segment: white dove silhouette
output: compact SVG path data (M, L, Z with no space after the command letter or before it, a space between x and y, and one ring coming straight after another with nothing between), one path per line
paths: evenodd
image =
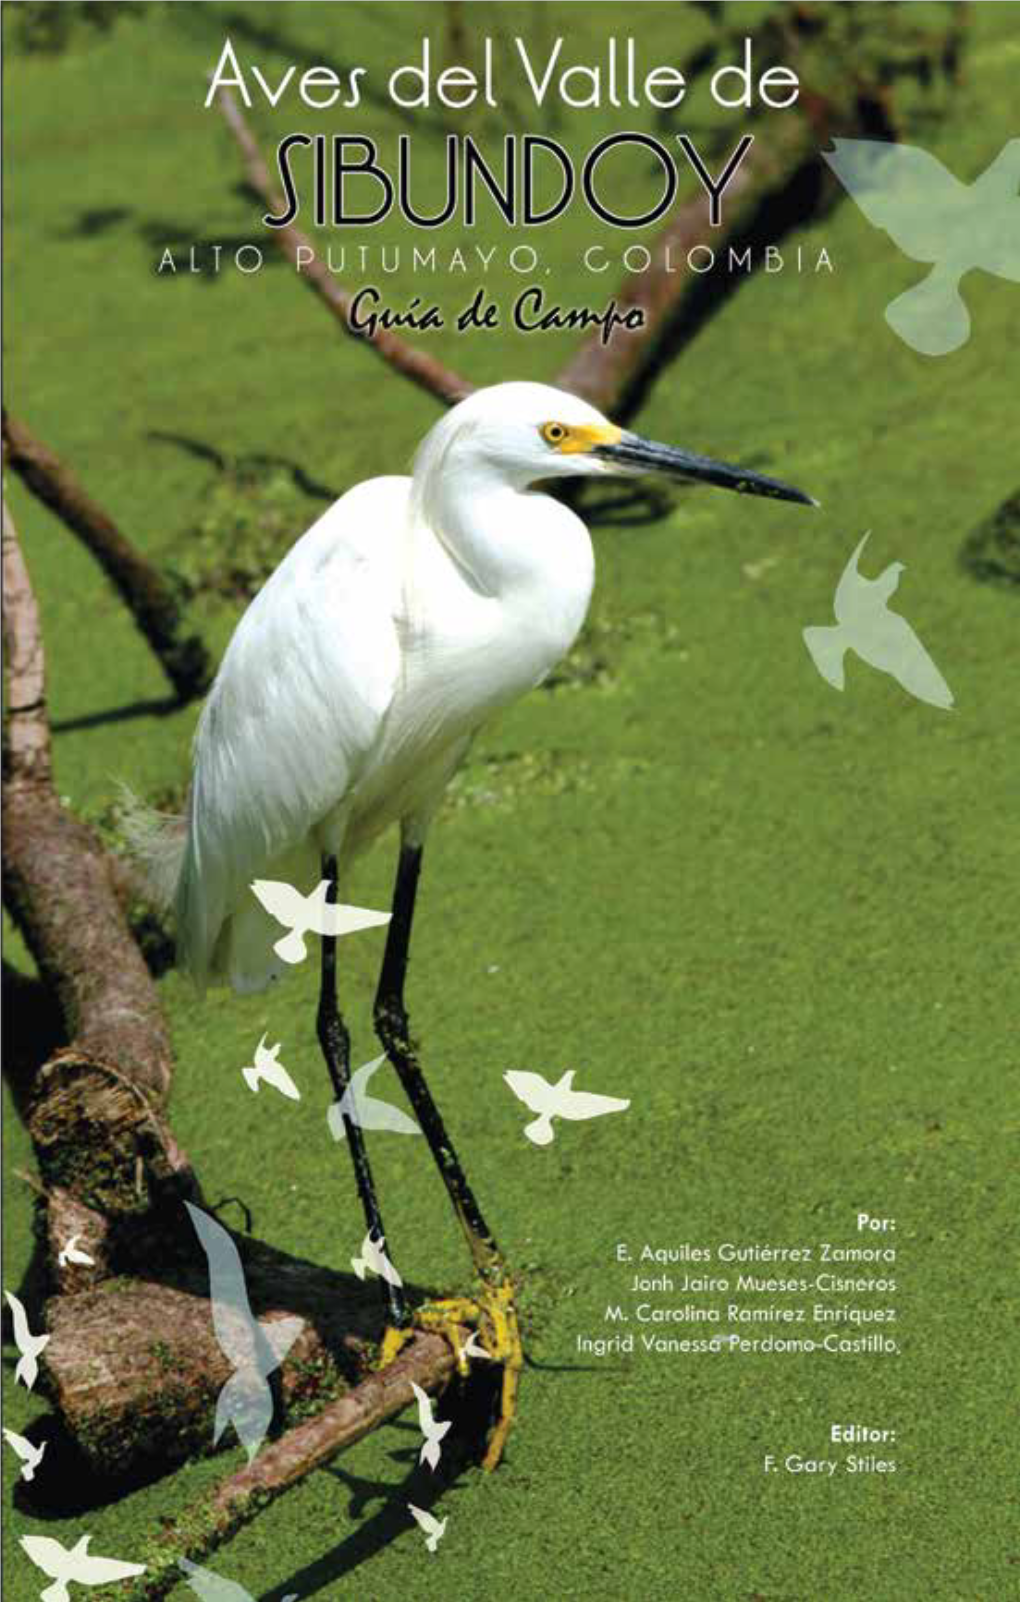
M931 273L887 305L885 316L890 326L912 349L929 356L942 356L958 348L970 335L971 318L959 288L961 278L975 267L1014 282L1020 282L1020 206L1017 201L1020 178L1020 137L1009 140L982 174L969 184L961 182L934 156L922 148L893 142L836 138L833 150L821 153L872 226L884 230L909 259L932 265Z
M254 1053L254 1065L247 1066L242 1070L243 1078L250 1089L257 1095L261 1082L271 1086L290 1099L300 1100L300 1092L288 1071L277 1059L282 1043L278 1042L271 1048L266 1047L267 1037L264 1033Z
M821 676L841 692L845 682L843 657L852 648L866 663L893 677L914 697L948 711L955 704L952 692L906 619L887 608L888 599L896 589L905 564L892 562L876 580L868 579L858 571L858 559L871 533L865 533L842 573L833 599L837 626L810 626L803 629L803 638Z
M300 1317L256 1321L250 1308L242 1264L235 1244L228 1232L205 1212L186 1202L191 1220L208 1259L213 1321L218 1343L236 1371L222 1387L217 1403L213 1444L217 1442L229 1423L233 1424L250 1462L259 1448L272 1421L274 1399L266 1378L279 1366L304 1326Z
M285 881L257 880L251 884L251 889L265 910L291 931L275 943L273 949L278 957L289 964L298 964L307 956L307 945L304 936L310 931L320 935L340 936L390 922L391 914L325 901L330 882L324 878L309 895L305 896Z
M523 1133L537 1145L551 1144L555 1137L551 1119L558 1117L571 1121L579 1121L626 1110L630 1104L629 1100L572 1090L572 1083L575 1070L567 1071L554 1085L541 1075L524 1071L508 1071L502 1076L512 1091L528 1108L540 1116L525 1126Z
M435 1553L439 1542L445 1531L448 1519L438 1520L426 1511L419 1509L415 1505L408 1503L408 1508L416 1521L427 1537L426 1546L430 1552Z
M212 1571L197 1565L185 1558L178 1558L178 1565L184 1571L187 1583L195 1594L207 1602L256 1602L250 1592L237 1583L223 1578ZM298 1593L289 1593L282 1602L298 1602Z
M56 1582L40 1592L40 1602L70 1602L68 1584L72 1581L85 1586L99 1585L145 1573L145 1565L124 1562L115 1559L92 1556L87 1550L92 1535L85 1534L69 1549L54 1538L28 1535L20 1537L20 1544L32 1562Z
M477 1330L471 1330L468 1339L459 1349L458 1357L477 1358L492 1361L491 1355L480 1344Z
M23 1382L30 1391L33 1387L38 1373L38 1358L52 1337L48 1334L35 1336L31 1333L25 1308L18 1298L9 1291L4 1292L12 1313L14 1339L20 1355L15 1371L15 1380Z
M37 1447L28 1439L5 1427L2 1433L16 1454L22 1461L21 1478L28 1482L32 1480L46 1449L47 1443L44 1441Z
M351 1257L351 1264L359 1279L364 1280L368 1270L394 1285L401 1286L403 1282L397 1270L389 1260L385 1252L385 1237L381 1237L377 1244L369 1233L365 1235L361 1248L361 1257Z
M338 1141L345 1138L345 1115L352 1123L365 1129L380 1130L413 1135L421 1134L420 1128L410 1116L394 1105L368 1095L366 1089L369 1080L387 1058L383 1054L358 1069L353 1075L340 1101L332 1103L327 1112L328 1124L334 1139Z
M79 1233L72 1235L58 1254L58 1264L62 1267L69 1263L90 1266L94 1266L94 1259L85 1252L78 1249L77 1244L81 1237Z
M452 1426L452 1421L435 1421L430 1396L416 1383L412 1381L412 1387L418 1403L419 1424L425 1439L420 1451L419 1462L427 1462L433 1471L439 1464L441 1453L440 1443Z

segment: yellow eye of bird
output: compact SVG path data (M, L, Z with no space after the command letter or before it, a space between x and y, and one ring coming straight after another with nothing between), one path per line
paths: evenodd
M540 432L543 439L550 445L556 445L562 442L567 436L569 431L564 424L556 422L549 422L541 426Z

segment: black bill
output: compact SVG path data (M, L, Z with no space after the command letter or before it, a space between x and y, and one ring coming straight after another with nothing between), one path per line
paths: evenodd
M678 448L650 441L632 433L624 432L617 443L595 446L594 454L637 472L653 472L695 481L705 482L737 492L815 506L819 504L813 497L781 481Z

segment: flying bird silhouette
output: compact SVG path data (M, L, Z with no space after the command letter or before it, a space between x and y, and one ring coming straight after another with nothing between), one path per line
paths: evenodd
M242 1071L243 1077L250 1090L257 1094L262 1083L273 1087L289 1099L300 1100L300 1092L288 1071L277 1059L282 1043L278 1042L271 1048L266 1047L266 1034L263 1034L254 1054L254 1065L246 1066Z
M55 1581L40 1593L40 1602L70 1602L69 1583L92 1586L115 1582L145 1572L145 1566L91 1555L87 1549L92 1536L86 1533L70 1548L66 1548L57 1540L49 1537L28 1535L20 1537L20 1545L34 1564Z
M77 1244L81 1237L79 1233L72 1235L58 1254L58 1264L62 1267L71 1264L94 1266L94 1259L85 1252L78 1249Z
M40 1445L36 1446L28 1439L5 1427L3 1431L3 1435L22 1462L21 1478L28 1482L32 1480L46 1449L47 1442L43 1441Z
M436 1469L440 1460L441 1450L440 1443L452 1426L452 1421L437 1421L434 1416L430 1396L416 1383L412 1381L412 1387L418 1403L419 1425L425 1438L419 1454L419 1463L427 1462L432 1470Z
M1011 139L983 173L969 185L959 182L937 158L917 147L875 140L834 139L834 151L822 151L826 161L873 226L887 231L901 251L913 260L934 265L926 278L887 305L885 319L905 342L920 353L933 356L947 354L965 342L970 332L970 314L959 292L960 278L975 267L1014 282L1020 282L1020 138Z
M26 1310L18 1298L12 1292L4 1291L12 1313L14 1340L20 1355L15 1371L15 1380L23 1382L30 1391L33 1387L38 1373L38 1358L51 1339L51 1335L33 1335L30 1330Z
M859 573L858 562L870 531L860 541L841 575L834 597L835 626L806 626L802 635L819 673L836 689L843 691L845 682L843 657L852 648L866 663L891 676L915 698L947 710L953 707L954 698L947 684L906 619L888 609L887 602L896 589L905 564L893 562L873 581Z
M426 1511L420 1509L413 1504L407 1503L408 1509L426 1536L426 1546L430 1552L435 1553L440 1540L444 1534L448 1520L439 1521Z
M305 936L308 932L335 938L367 928L383 925L390 921L391 912L379 912L338 903L327 903L329 880L323 879L307 897L285 881L254 880L250 888L264 909L290 932L273 945L273 950L280 959L292 965L302 962L308 954Z
M369 1233L365 1235L361 1248L361 1257L351 1257L351 1264L357 1276L363 1281L366 1277L366 1272L370 1271L395 1286L401 1286L403 1282L398 1272L385 1253L385 1237L380 1237L377 1244Z
M629 1100L573 1090L572 1083L575 1070L567 1071L554 1085L541 1075L524 1071L508 1071L502 1076L512 1091L537 1117L525 1126L523 1133L535 1144L545 1145L554 1141L553 1118L558 1117L571 1121L579 1121L626 1110L630 1104Z
M355 1071L340 1101L332 1103L328 1110L327 1119L333 1138L338 1141L345 1138L345 1117L362 1129L383 1130L402 1134L417 1135L423 1133L417 1123L401 1109L385 1101L369 1096L366 1089L369 1080L387 1059L383 1054Z
M256 1602L250 1592L237 1583L223 1578L212 1571L197 1565L185 1558L178 1558L178 1564L186 1576L186 1582L195 1594L206 1602ZM282 1602L298 1602L298 1593L289 1593Z
M476 1358L491 1361L491 1354L480 1345L477 1330L471 1330L468 1339L459 1347L458 1358Z
M304 1325L300 1317L256 1321L250 1307L240 1256L230 1234L204 1211L185 1202L208 1261L213 1320L217 1341L235 1371L220 1390L215 1415L214 1445L231 1422L251 1462L273 1421L273 1396L266 1378L280 1365Z

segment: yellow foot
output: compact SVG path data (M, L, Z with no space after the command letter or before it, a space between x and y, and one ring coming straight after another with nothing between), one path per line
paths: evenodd
M380 1347L379 1357L377 1367L381 1369L390 1365L413 1336L415 1332L413 1324L400 1328L387 1325Z
M513 1296L513 1283L506 1279L497 1285L482 1284L477 1299L462 1297L447 1298L424 1304L414 1314L416 1326L439 1331L447 1338L456 1356L458 1371L463 1375L468 1374L471 1357L500 1364L503 1368L500 1414L489 1440L483 1460L483 1468L490 1472L499 1464L515 1413L519 1377L523 1364L523 1353Z

